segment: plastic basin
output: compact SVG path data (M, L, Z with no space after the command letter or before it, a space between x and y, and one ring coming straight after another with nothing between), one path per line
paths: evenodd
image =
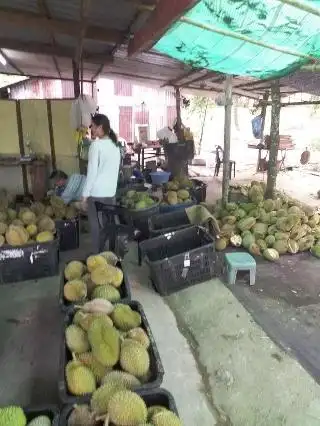
M155 172L151 172L150 175L152 182L152 184L156 185L160 185L168 182L171 174L171 172L157 171Z

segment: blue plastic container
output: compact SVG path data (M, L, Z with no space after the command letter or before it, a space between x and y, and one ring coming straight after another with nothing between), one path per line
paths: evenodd
M159 171L155 171L157 172L151 172L150 175L152 182L153 185L161 185L168 182L171 174L171 172Z

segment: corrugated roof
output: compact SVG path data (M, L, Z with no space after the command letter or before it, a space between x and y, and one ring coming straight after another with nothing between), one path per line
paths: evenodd
M83 76L88 80L94 79L98 76L113 76L117 75L159 85L170 83L207 91L218 91L223 89L223 75L213 72L209 79L206 70L194 70L178 61L153 51L139 54L133 58L128 58L126 46L129 36L128 30L136 30L141 27L151 13L147 11L138 12L136 0L92 0L88 15L88 25L89 29L83 43L83 51L85 56ZM11 20L0 19L0 46L8 58L8 63L6 67L0 64L0 72L17 73L15 66L24 74L30 76L42 76L56 78L72 78L72 59L79 43L80 29L80 0L45 0L51 20L59 20L54 35L50 29L49 21L31 25L27 23L35 17L45 18L43 7L40 11L38 0L1 0L0 9L0 18L2 11L29 12L24 21L20 18L20 27ZM264 86L259 85L262 81L257 81L256 86L252 84L252 78L245 78L239 77L235 82L239 92L250 91L254 97L258 97L262 94L266 87L270 87L270 82L266 82ZM111 29L117 30L117 43L106 40L105 32ZM288 81L284 81L282 90L298 90ZM112 51L114 59L111 64L109 55ZM68 26L63 26L63 20L68 20ZM144 3L151 3L156 0L144 0Z

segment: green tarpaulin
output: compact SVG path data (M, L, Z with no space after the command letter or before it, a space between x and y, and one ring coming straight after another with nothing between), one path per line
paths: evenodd
M229 74L248 76L259 78L281 77L309 62L308 58L301 57L273 50L269 48L256 45L247 40L239 40L229 34L238 34L259 42L320 59L320 17L277 0L202 0L190 10L185 16L171 27L155 46L156 50L190 65ZM320 10L320 0L310 0L303 3ZM213 30L228 32L228 35L219 34ZM187 17L188 23L182 20Z

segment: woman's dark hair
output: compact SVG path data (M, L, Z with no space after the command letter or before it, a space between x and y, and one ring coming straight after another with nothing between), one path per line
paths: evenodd
M110 125L110 121L109 121L108 117L103 114L102 114L97 113L92 116L92 122L97 126L102 126L102 128L106 136L108 136L116 146L120 148L121 147L121 143L119 142L115 133L112 129Z

